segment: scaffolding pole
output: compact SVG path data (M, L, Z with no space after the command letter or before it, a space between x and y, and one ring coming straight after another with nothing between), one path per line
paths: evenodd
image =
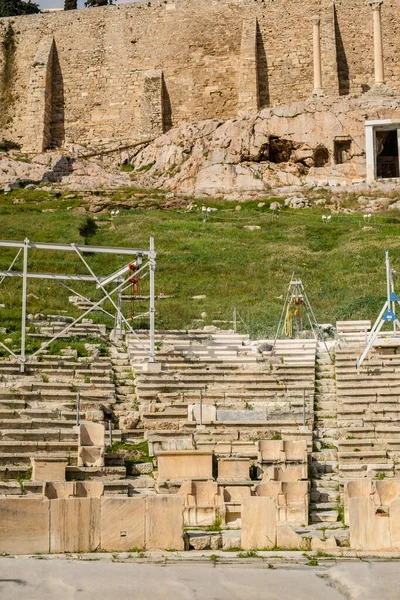
M378 337L385 323L392 323L393 329L393 333L392 337L396 337L397 328L400 328L400 323L396 315L396 304L400 304L400 300L395 291L394 286L394 272L390 265L389 252L385 250L386 283L386 291L387 297L379 315L367 337L365 349L357 359L356 364L357 373L359 376L361 366Z
M83 246L75 244L41 243L35 243L26 238L23 242L0 240L0 248L18 248L18 253L8 270L0 271L0 278L22 278L21 333L21 350L19 355L14 352L0 341L0 345L20 364L20 372L24 373L26 369L26 363L44 350L55 340L68 332L75 325L94 310L99 309L114 318L112 314L101 306L105 300L109 300L116 312L115 320L121 331L124 323L128 329L132 333L147 352L149 362L156 363L155 338L155 280L156 254L153 237L150 237L150 249L91 246ZM103 297L97 302L92 302L89 308L41 346L38 350L28 357L26 353L27 318L27 291L29 279L50 280L56 281L68 288L63 281L82 281L95 283L97 288L102 291ZM121 292L125 285L129 285L130 275L124 280L123 275L131 274L131 266L133 262L140 268L135 271L135 275L148 269L150 276L150 303L149 312L150 322L150 342L148 350L121 311ZM76 252L90 274L47 273L28 272L28 255L29 249L40 250ZM84 257L82 253L97 253L136 256L135 260L131 260L115 272L107 276L97 276ZM13 271L12 269L21 251L23 254L23 264L22 271ZM110 292L105 289L106 286L117 281L117 286ZM118 294L116 303L111 297L114 293ZM144 255L148 260L143 264ZM84 300L85 297L79 294ZM146 276L147 272L142 275Z

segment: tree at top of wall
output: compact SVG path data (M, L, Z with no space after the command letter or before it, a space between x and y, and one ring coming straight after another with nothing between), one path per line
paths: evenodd
M114 0L86 0L85 2L85 6L90 8L91 7L105 6L112 5L114 4Z
M77 0L64 0L64 11L77 9Z
M30 0L0 0L0 17L10 17L22 15L35 14L39 13L40 11L39 5L35 3Z

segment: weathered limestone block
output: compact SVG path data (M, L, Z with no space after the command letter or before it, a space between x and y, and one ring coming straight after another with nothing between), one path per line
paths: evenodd
M222 550L230 550L237 549L241 548L241 530L224 530L222 533Z
M257 496L266 497L277 499L282 492L282 482L278 481L271 480L264 483L259 484L256 486L255 493Z
M272 463L278 463L284 461L284 442L281 440L259 440L259 462Z
M49 499L80 498L101 498L104 494L104 483L97 481L80 481L76 482L46 482L43 486L43 495Z
M242 507L242 522L241 545L242 549L246 550L272 548L276 545L276 522L277 518L275 500L268 498L253 496L243 500Z
M80 425L79 429L78 450L78 466L104 466L105 442L105 430L104 425L93 423L85 423Z
M391 546L393 549L400 550L400 498L392 501L389 511L390 521L390 526Z
M187 451L177 451L173 452L162 452L158 454L158 482L166 480L204 479L212 479L212 463L213 457L212 453L207 452Z
M244 458L226 458L218 460L218 479L238 480L243 481L250 480L250 459Z
M380 551L391 547L390 530L390 520L388 514L376 514L376 510L373 499L366 497L350 497L349 502L350 538L350 545L353 550L372 551Z
M147 549L180 550L184 550L183 527L183 510L184 506L183 497L176 495L159 495L157 496L148 496L146 499L146 532L145 537Z
M287 465L275 466L264 468L263 473L263 482L267 482L271 480L277 481L288 482L293 482L305 479L308 477L308 472L307 465L308 464L304 463L300 465L291 464Z
M394 500L400 498L400 480L377 480L374 482L376 491L375 494L375 505L388 509L391 505Z
M305 440L296 440L294 441L284 441L285 462L296 462L307 463L307 444Z
M211 545L211 534L206 535L203 533L193 532L189 532L188 536L188 540L189 546L195 550L201 550L210 549Z
M364 498L372 497L373 491L373 483L371 479L358 479L360 480L349 481L345 483L344 490L344 516L345 524L350 525L349 504L349 499L353 497L366 497Z
M49 525L50 519L49 507L50 503L47 499L37 498L0 498L0 552L14 554L49 553Z
M284 550L293 550L306 549L305 545L305 540L298 534L289 526L285 525L279 525L277 528L277 547Z
M202 405L202 424L207 424L214 423L217 419L217 411L215 406L211 405ZM189 404L188 407L188 421L193 422L200 423L200 404Z
M215 481L184 481L179 489L178 494L184 498L184 521L186 526L204 526L211 525L218 515L223 515L225 511L223 496L222 490Z
M96 498L66 498L64 499L55 499L50 501L50 553L78 552L89 552L94 551L100 547L100 499Z
M66 460L57 459L49 457L43 458L34 457L36 458L31 458L32 470L32 481L65 481L65 477L67 462Z
M126 551L132 548L145 548L145 498L117 498L103 497L101 500L101 511L100 530L101 546L102 550L111 551Z
M311 550L323 550L321 551L335 549L337 548L337 544L336 540L334 536L330 536L327 540L322 540L314 536L311 540Z

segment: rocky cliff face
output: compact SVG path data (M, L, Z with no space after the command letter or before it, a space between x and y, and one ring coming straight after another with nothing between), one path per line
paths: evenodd
M200 196L212 196L239 199L265 194L276 188L292 186L322 186L349 185L363 182L365 178L365 159L364 122L371 119L397 119L400 123L400 96L376 96L367 94L361 97L324 98L266 109L255 115L238 117L231 119L212 119L182 125L140 146L109 153L95 155L78 146L23 158L16 153L0 154L0 187L21 180L57 184L73 190L106 189L127 186L165 189L175 194ZM121 164L131 164L132 171L128 173L120 170Z
M365 96L361 98L329 99L318 99L264 110L257 115L224 120L214 119L180 126L159 137L130 159L135 166L136 179L142 186L163 187L177 193L234 197L263 193L274 187L308 184L321 185L349 184L362 181L365 175L364 123L367 119L396 118L400 120L400 97ZM345 141L348 149L338 165L337 149L339 143Z

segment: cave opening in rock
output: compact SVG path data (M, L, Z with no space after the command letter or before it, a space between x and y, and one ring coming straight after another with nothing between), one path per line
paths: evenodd
M317 147L314 153L314 166L317 168L325 167L329 160L329 153L328 149L324 146L320 146L318 147Z
M269 161L275 163L282 163L289 162L294 146L293 142L281 138L277 136L270 136L269 141Z

